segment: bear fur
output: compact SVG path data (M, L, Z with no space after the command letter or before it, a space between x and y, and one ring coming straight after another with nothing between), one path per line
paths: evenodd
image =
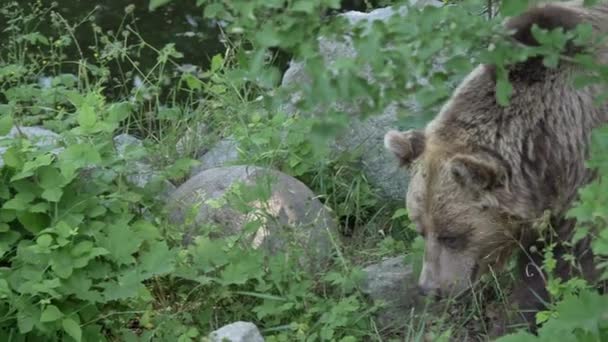
M606 90L598 84L576 89L571 80L583 69L571 62L561 60L556 68L544 67L541 57L531 57L508 67L508 75L513 91L508 106L499 106L495 95L497 69L491 65L480 65L467 76L438 114L424 129L402 132L391 130L385 134L385 145L410 172L410 183L406 197L406 204L412 221L425 240L425 250L419 286L423 292L442 296L459 294L468 289L485 273L498 271L515 251L520 251L521 286L514 294L518 299L518 306L534 331L534 313L544 308L543 300L549 298L545 288L546 275L539 271L542 263L542 245L537 245L542 234L534 225L549 212L548 220L560 241L570 241L576 222L566 218L565 213L577 198L579 188L593 179L594 175L585 165L592 130L608 121L608 107L606 103L597 104L593 101ZM531 46L539 45L532 34L533 25L548 30L559 28L570 30L582 23L590 23L595 33L604 34L608 29L608 5L604 0L592 7L582 7L583 0L537 5L519 16L508 19L505 24L516 43ZM596 275L589 239L583 239L572 249L559 242L554 251L558 262L556 273L564 279L576 274L592 281ZM599 63L607 63L608 50L602 45L594 49L593 55ZM572 56L581 48L569 41L563 54ZM577 260L567 261L560 257L566 253L575 253Z

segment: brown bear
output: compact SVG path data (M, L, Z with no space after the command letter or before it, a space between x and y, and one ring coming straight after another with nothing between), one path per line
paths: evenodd
M425 250L419 285L422 292L441 296L462 293L492 268L496 272L517 249L521 252L522 288L519 306L534 331L534 313L543 308L543 301L548 297L545 287L545 276L539 270L542 260L541 246L535 246L539 236L533 225L548 211L551 225L561 240L568 241L576 224L564 215L577 197L578 189L593 179L593 173L585 167L591 131L608 120L608 105L593 102L605 90L596 84L577 89L573 84L573 77L582 69L570 60L561 60L556 68L545 67L540 56L509 66L508 76L513 89L508 106L499 106L495 95L497 72L493 65L480 65L467 76L438 114L423 130L390 131L385 134L385 145L409 171L411 179L406 197L406 205L412 221L424 238ZM533 24L547 30L559 28L571 30L581 23L590 23L595 33L606 33L608 26L608 4L604 1L592 7L582 7L583 0L539 5L528 9L525 13L507 20L505 25L518 45L539 46L532 33ZM574 247L578 259L573 262L560 257L566 252L566 244L558 244L554 250L558 261L557 272L563 277L576 274L592 279L595 273L588 240L583 240ZM608 49L601 47L593 52L600 64L608 60ZM574 53L578 47L568 44L565 53Z

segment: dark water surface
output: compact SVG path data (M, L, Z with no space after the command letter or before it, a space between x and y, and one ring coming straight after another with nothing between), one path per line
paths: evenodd
M212 56L224 52L224 47L218 37L220 31L216 23L202 18L203 8L196 6L196 0L174 0L169 4L152 12L148 10L149 0L106 0L102 1L82 0L39 0L45 8L49 8L52 4L56 4L56 10L71 24L79 22L92 15L95 24L101 27L104 32L110 30L117 31L123 22L131 24L135 30L139 32L146 42L157 48L161 48L168 43L174 43L177 50L184 53L180 63L197 65L203 68L207 67ZM76 31L76 37L85 55L91 53L85 48L95 44L90 22L84 22ZM380 1L366 0L343 0L341 11L354 10L365 10L379 5ZM144 67L155 63L156 55L152 52L144 52L140 61ZM35 1L17 0L18 4L24 8L31 6ZM40 32L48 35L55 33L48 27L39 27ZM125 9L130 6L133 10L131 15L125 15ZM0 0L1 5L16 1L13 0ZM66 51L70 57L78 51ZM1 23L3 27L7 24Z

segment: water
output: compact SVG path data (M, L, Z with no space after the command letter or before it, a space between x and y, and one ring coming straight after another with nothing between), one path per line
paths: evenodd
M131 17L125 14L125 8L132 6L133 10L132 15L135 19L134 29L139 32L145 41L159 49L168 43L174 43L177 50L183 53L184 57L179 61L184 64L192 64L206 69L214 55L223 52L225 48L219 38L219 29L216 24L202 17L203 9L197 6L195 0L176 0L152 12L148 10L149 0L106 0L102 1L80 0L41 0L45 8L49 8L53 2L57 5L56 10L70 23L79 22L91 15L95 24L101 27L104 32L120 28L123 21L129 22ZM92 53L85 47L92 46L95 42L90 23L85 22L76 31L76 37L86 57L92 57ZM364 10L370 6L375 7L384 1L362 0L343 0L341 11L352 10ZM155 63L156 56L152 51L142 53L140 61L144 70ZM17 0L21 7L31 6L32 2ZM43 33L52 34L52 29L48 27L39 27ZM69 50L68 55L75 56L76 50ZM0 0L1 5L12 1L6 0Z

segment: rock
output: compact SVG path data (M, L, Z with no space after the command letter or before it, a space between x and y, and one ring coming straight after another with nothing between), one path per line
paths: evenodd
M370 117L365 120L354 120L345 133L337 137L333 146L334 153L349 152L356 152L360 157L361 168L370 184L375 187L384 199L396 201L404 201L408 182L408 173L400 167L393 154L389 153L384 146L384 135L389 128L405 129L409 127L398 121L396 105L388 107L384 113Z
M399 325L406 324L404 318L410 315L412 309L417 307L425 302L423 297L418 293L416 275L414 274L412 265L406 264L404 257L396 257L383 260L379 263L368 266L363 271L365 275L361 287L362 292L369 296L375 302L382 301L387 305L378 312L377 322L382 329L399 328Z
M20 135L34 143L38 148L46 148L52 153L56 155L63 151L63 147L61 146L61 136L51 131L41 127L31 126L32 127L24 126L13 126L8 135L3 137L14 138ZM4 166L4 162L1 157L7 149L6 147L0 146L0 167Z
M128 181L141 188L145 187L154 177L159 175L159 172L153 169L151 165L145 160L145 150L142 141L128 134L121 134L114 137L114 144L119 156L126 159L129 166L129 170L131 173L127 175Z
M198 123L194 128L189 127L184 134L184 136L179 139L176 144L176 149L177 153L181 156L191 156L194 158L198 158L203 155L207 151L204 149L205 145L205 139L209 133L209 129L206 124L202 123Z
M366 119L359 119L361 112L361 107L357 105L357 98L344 103L339 102L332 104L333 108L349 114L352 118L350 126L346 132L337 138L333 146L334 152L361 151L361 168L372 186L378 190L379 195L388 200L403 201L407 190L408 178L407 172L399 167L396 159L386 151L383 145L384 134L390 129L400 128L405 129L398 121L397 111L400 106L413 113L420 113L420 106L413 101L394 102L390 104L378 115L371 116ZM290 115L297 113L297 102L301 99L302 93L296 89L301 84L310 83L310 78L306 75L304 62L299 61L291 61L290 66L283 76L281 87L290 91L290 96L287 102L282 105L280 111ZM320 51L330 71L334 63L342 58L353 58L357 56L350 37L346 36L344 41L334 41L321 36L318 40ZM365 21L370 24L376 20L386 21L394 15L405 16L408 11L408 6L380 8L367 13L352 11L341 14L353 25ZM425 0L411 0L409 6L442 6L441 1ZM375 83L373 74L369 66L365 65L361 68L362 75L371 83ZM305 115L315 115L319 109ZM441 64L437 63L436 68L440 70ZM424 84L424 78L417 81Z
M157 178L162 177L161 172L153 168L150 162L145 158L146 152L142 141L135 137L128 134L119 134L113 138L116 149L120 157L125 158L130 172L127 176L127 180L134 185L138 187L143 188L147 186ZM175 190L175 186L170 182L164 179L163 184L163 190L160 195L160 198L167 199L170 193Z
M238 161L239 156L238 153L238 144L236 140L230 137L228 137L220 141L206 153L199 158L200 164L193 168L190 174L192 177L201 172L209 169L224 166L228 166Z
M144 149L143 142L137 138L131 135L122 133L118 135L113 138L114 143L117 151L121 157L125 157L131 150L138 149Z
M248 322L239 321L222 327L221 328L210 333L208 338L213 342L264 342L263 338L255 324Z
M184 224L185 216L193 205L199 205L194 225L186 228L184 236L184 245L190 244L198 234L197 225L216 224L222 230L214 236L226 236L242 233L245 224L251 221L256 214L265 218L260 228L246 236L245 241L255 248L260 248L272 254L280 251L288 252L288 244L293 243L302 247L306 256L301 261L303 266L311 266L310 270L315 270L329 261L332 250L330 234L334 232L336 223L330 211L318 200L313 192L300 181L281 172L255 166L245 166L241 165L209 169L198 174L177 188L171 196L168 207L170 220L175 224ZM250 213L243 213L231 207L229 203L221 203L222 196L229 192L232 187L238 184L255 185L257 180L269 185L265 190L270 194L267 203L254 202L249 205L257 211ZM264 206L268 211L261 210Z

